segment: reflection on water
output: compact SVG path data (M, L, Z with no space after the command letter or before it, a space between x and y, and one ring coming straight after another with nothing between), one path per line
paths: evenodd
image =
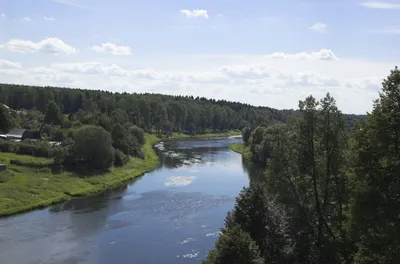
M263 177L262 169L242 159L240 155L229 150L228 145L241 139L220 139L216 140L201 140L165 142L157 147L162 166L132 183L115 190L94 197L72 200L65 203L55 205L50 208L0 220L0 264L67 263L189 263L201 263L219 235L219 230L223 225L226 214L234 205L235 196L251 181L260 181Z

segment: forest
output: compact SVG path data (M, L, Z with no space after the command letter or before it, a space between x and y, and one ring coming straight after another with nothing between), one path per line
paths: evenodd
M0 113L2 117L0 121L0 131L6 133L12 128L22 128L40 134L41 141L26 141L20 142L0 141L0 151L4 152L54 158L55 163L71 169L86 169L90 168L103 170L114 166L123 166L128 160L128 156L143 157L141 149L145 141L144 133L156 133L160 135L170 135L175 132L196 135L208 133L226 133L232 130L240 130L246 127L254 127L260 124L269 123L287 123L291 117L299 115L300 111L290 110L279 110L266 107L256 107L246 104L188 96L173 96L157 94L133 94L65 88L29 86L23 85L0 84ZM365 116L347 115L346 120L350 127L354 126L357 120L365 118ZM60 147L55 147L47 141L61 142Z
M243 129L244 148L238 148L255 162L265 163L265 175L263 179L243 189L237 198L234 209L227 215L222 233L215 245L215 249L210 251L204 264L243 263L259 264L264 263L324 263L391 264L400 263L400 73L397 66L383 82L379 97L373 104L373 109L366 120L359 121L354 128L348 129L344 116L329 93L320 100L310 96L299 102L299 116L286 123L266 123L255 127L249 126Z

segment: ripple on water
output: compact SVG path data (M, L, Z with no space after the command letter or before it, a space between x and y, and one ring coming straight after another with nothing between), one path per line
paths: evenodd
M179 243L179 244L183 245L181 244L184 244L195 241L197 239L190 237L186 239Z
M195 176L170 176L172 177L167 177L164 184L167 187L173 187L186 186L192 183L196 178Z

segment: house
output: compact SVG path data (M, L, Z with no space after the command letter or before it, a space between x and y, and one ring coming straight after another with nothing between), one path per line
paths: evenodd
M13 129L6 134L7 139L18 140L22 140L23 134L26 130L25 129L21 129L15 128Z
M40 139L40 132L36 131L29 131L24 129L14 128L9 133L5 135L7 138L8 139L19 141L26 139L32 139L37 140L35 139Z
M7 168L7 166L3 164L0 164L0 171L6 170Z

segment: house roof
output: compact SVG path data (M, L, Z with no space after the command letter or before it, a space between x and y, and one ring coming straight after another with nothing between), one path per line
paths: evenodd
M5 135L8 137L20 137L22 138L23 133L27 130L23 129L13 128L15 129L13 129L7 134Z
M10 107L6 106L8 105L2 104L6 109L10 109Z

